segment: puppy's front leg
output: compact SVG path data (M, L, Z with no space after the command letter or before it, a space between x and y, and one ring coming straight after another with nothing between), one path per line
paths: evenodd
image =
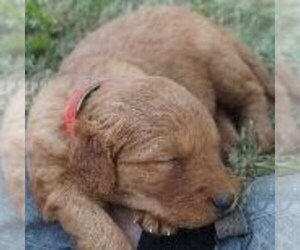
M49 218L55 216L55 218L59 220L66 232L73 236L76 242L78 249L83 250L130 250L132 248L128 240L120 229L113 221L107 213L99 205L92 201L82 193L78 191L76 187L72 186L61 186L51 193L43 210L44 216Z
M229 155L235 147L236 147L239 140L239 135L233 123L229 117L225 112L219 106L216 112L215 119L219 132L221 139L222 155L227 159Z
M175 234L177 232L177 228L176 228L165 222L156 216L154 216L146 212L140 211L135 211L134 214L134 218L135 222L139 224L143 230L147 231L147 232L159 235L163 235L170 236L171 234Z

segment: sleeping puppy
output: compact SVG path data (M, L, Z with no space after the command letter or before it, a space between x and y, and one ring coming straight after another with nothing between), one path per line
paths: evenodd
M143 10L111 22L85 38L63 63L56 77L41 90L30 112L29 127L30 174L32 190L37 203L47 220L59 220L65 230L75 238L79 249L131 249L129 241L109 215L107 204L118 204L130 208L142 228L153 233L170 235L179 228L194 228L211 223L235 206L239 191L238 181L223 164L220 152L238 139L236 127L247 126L249 121L253 122L258 144L264 152L273 147L273 133L267 113L267 95L272 96L268 75L262 63L258 60L227 31L208 22L205 18L178 7L162 7ZM225 111L236 107L240 115L239 124L234 124Z

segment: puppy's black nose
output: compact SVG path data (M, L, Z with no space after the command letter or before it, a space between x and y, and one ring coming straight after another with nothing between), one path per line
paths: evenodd
M213 199L213 203L216 208L217 208L218 212L226 212L231 207L234 202L234 198L235 199L233 194L226 194L221 193L214 195Z

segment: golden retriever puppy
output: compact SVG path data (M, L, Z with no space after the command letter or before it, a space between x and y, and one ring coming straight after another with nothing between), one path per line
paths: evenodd
M162 7L142 10L107 24L84 39L63 63L56 77L40 92L30 112L29 129L30 175L32 189L38 205L47 220L59 220L67 232L75 237L79 249L127 249L132 248L126 237L108 214L106 204L119 204L131 209L144 229L160 234L170 234L178 228L192 228L209 224L234 207L239 190L239 183L221 161L222 139L236 136L235 127L224 110L235 107L239 110L241 125L247 125L252 119L259 144L264 152L272 148L273 134L267 112L268 104L266 94L272 96L272 90L268 83L268 75L263 65L228 32L213 25L205 18L178 7Z

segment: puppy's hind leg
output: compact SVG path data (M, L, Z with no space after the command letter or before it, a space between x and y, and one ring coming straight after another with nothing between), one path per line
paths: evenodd
M275 87L273 83L272 85L272 79L266 67L259 57L252 52L248 46L244 44L239 42L237 38L231 31L226 29L222 27L223 28L221 28L224 34L230 41L231 42L241 58L244 62L250 69L255 76L263 88L267 97L268 97L270 101L274 101L275 99Z
M132 249L129 241L118 226L113 221L110 217L100 205L95 203L82 193L77 190L77 188L71 185L66 185L58 187L49 195L45 206L43 210L44 217L56 217L62 225L65 231L74 237L78 249L83 250L112 250L128 250Z
M214 83L218 102L230 108L239 109L239 113L241 124L239 125L246 127L250 125L253 127L257 142L262 152L265 153L271 151L274 145L274 133L272 127L271 121L268 114L268 105L269 105L265 91L255 75L235 50L231 47L215 56L210 65L210 74L211 78Z
M221 141L222 155L225 160L227 160L228 156L236 146L239 140L239 135L236 128L234 124L226 112L222 109L218 107L216 112L215 119L221 139Z

